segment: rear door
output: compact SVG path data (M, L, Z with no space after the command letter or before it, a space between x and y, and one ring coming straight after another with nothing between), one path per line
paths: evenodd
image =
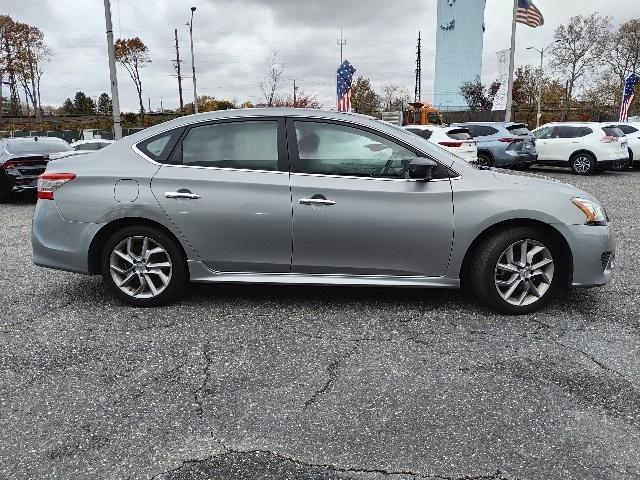
M293 241L292 271L301 273L400 276L443 276L447 269L453 237L453 205L449 171L444 165L437 168L432 182L418 182L406 179L408 164L418 152L394 140L363 127L327 120L288 120L289 153L292 162L291 187L294 226Z
M256 118L203 123L191 126L183 133L172 153L170 163L162 165L152 180L151 189L166 214L209 267L217 271L236 272L289 272L291 257L291 207L288 170L284 132L284 119Z

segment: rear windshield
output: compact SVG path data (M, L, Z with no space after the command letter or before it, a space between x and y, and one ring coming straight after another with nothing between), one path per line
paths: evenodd
M408 129L407 130L427 140L432 136L432 131L427 129L410 129L412 128Z
M69 151L73 149L65 142L57 139L38 138L38 140L30 139L8 140L6 146L9 153L14 154L45 154L59 152Z
M470 134L468 129L453 129L445 133L449 136L447 137L457 140L471 140L472 138Z
M630 134L634 133L638 131L639 130L634 127L629 125L619 125L618 128L626 134Z
M530 132L525 124L515 124L510 126L506 127L509 132L516 136L526 136L530 135Z
M615 126L606 126L608 127L603 127L602 129L607 136L616 137L624 137L625 133L617 127Z
M86 143L77 145L73 147L75 151L84 150L91 150L89 151L99 150L105 147L110 144L104 142L96 142L92 143Z

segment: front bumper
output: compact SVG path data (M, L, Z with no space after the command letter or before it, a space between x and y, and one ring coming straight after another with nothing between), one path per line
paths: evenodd
M571 282L572 287L590 287L604 285L611 280L615 264L615 257L616 243L614 233L610 225L604 226L576 225L555 225L561 230L570 246L573 258L573 270Z
M56 269L86 274L89 274L88 261L88 256L90 244L96 233L102 225L89 223L66 221L59 214L54 201L46 200L38 200L36 206L32 223L32 243L33 261L36 265Z

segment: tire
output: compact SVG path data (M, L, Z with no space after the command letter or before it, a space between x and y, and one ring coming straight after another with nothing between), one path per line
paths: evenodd
M632 162L628 157L626 160L622 160L613 164L610 169L614 171L622 172L628 170Z
M569 163L573 173L580 175L588 175L592 174L596 172L597 164L595 157L589 153L575 153L570 159Z
M483 152L479 152L478 155L477 162L479 166L493 167L494 163L493 159L490 154Z
M490 308L501 313L514 315L531 313L547 306L567 284L568 276L568 261L563 258L561 249L552 236L541 230L531 227L517 227L498 231L484 239L474 251L469 270L469 279L477 299ZM524 268L521 261L522 244L526 242L527 254L534 253L530 261L526 258ZM510 249L513 253L511 263L508 259Z
M137 307L153 307L163 305L173 301L182 293L187 283L188 273L184 252L178 242L171 236L158 229L147 226L133 226L123 228L115 233L106 241L101 254L101 269L104 282L115 295L124 302ZM152 253L145 256L145 250Z

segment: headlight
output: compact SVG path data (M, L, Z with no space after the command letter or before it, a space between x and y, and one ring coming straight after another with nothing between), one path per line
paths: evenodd
M578 197L571 198L572 203L584 213L586 217L586 221L585 224L590 225L606 225L608 221L608 218L604 208L599 204L590 200Z

